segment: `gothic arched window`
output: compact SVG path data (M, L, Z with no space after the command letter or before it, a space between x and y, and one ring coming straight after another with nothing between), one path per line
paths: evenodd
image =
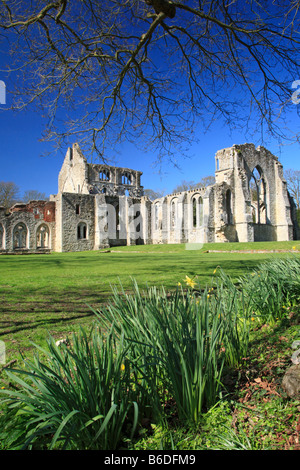
M4 247L4 231L3 226L4 225L0 224L0 249Z
M251 177L249 183L249 188L251 199L251 205L253 212L253 221L258 224L263 224L267 223L267 187L266 182L263 175L262 169L258 166L252 171Z
M13 234L13 247L14 249L27 248L27 238L28 230L25 224L21 222L14 227Z
M201 196L199 195L194 195L192 199L192 224L193 228L198 228L202 226L203 222L203 200Z
M227 220L227 224L229 225L233 223L232 204L232 194L230 189L229 188L226 192L225 200L226 208Z
M43 224L38 227L36 239L36 244L37 248L48 248L49 246L49 228L44 224Z
M172 199L170 207L170 221L171 229L173 229L175 228L177 223L178 209L178 203L177 198L173 198L175 199Z

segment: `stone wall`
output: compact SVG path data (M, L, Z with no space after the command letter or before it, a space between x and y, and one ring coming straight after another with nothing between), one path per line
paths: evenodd
M297 231L294 213L291 207L286 182L283 177L283 169L277 157L263 147L256 147L252 144L244 144L221 150L216 153L216 184L226 183L231 191L232 202L232 219L230 225L235 225L236 236L230 237L229 241L238 241L242 242L264 240L290 240ZM224 233L226 239L228 233L234 234L233 229L224 231L221 226L221 218L216 212L216 235ZM222 203L218 202L218 207L222 212ZM259 200L254 199L255 193Z
M54 249L55 245L55 203L48 201L30 201L29 203L16 204L8 211L4 208L0 208L0 250L9 252L15 250L24 251L28 250L32 251L46 249Z
M118 196L127 195L133 197L139 197L143 196L143 188L141 185L141 172L127 168L122 168L101 164L94 164L88 163L81 151L80 147L75 143L67 151L58 179L58 193L65 193L97 194L102 193L111 196Z
M60 197L60 202L57 213L57 218L61 218L61 241L57 243L57 247L60 246L60 251L80 251L93 250L95 241L95 222L94 197L88 194L83 194L63 193Z
M143 195L141 183L141 172L125 168L118 168L101 164L89 164L76 143L67 152L58 179L58 194L50 197L50 201L32 201L27 204L17 204L8 211L0 207L0 249L10 251L51 249L55 251L75 251L96 250L113 246L142 244L179 243L196 244L210 242L239 242L278 240L291 240L299 237L299 230L297 226L295 205L287 190L287 184L283 177L283 169L277 157L263 147L256 147L252 144L236 145L216 152L216 183L210 186L172 194L153 201Z

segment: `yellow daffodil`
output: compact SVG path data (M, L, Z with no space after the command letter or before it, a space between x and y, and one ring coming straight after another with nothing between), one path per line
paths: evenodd
M186 276L185 278L185 282L189 287L194 288L196 284L196 282L192 279L190 277Z
M125 364L122 364L121 367L121 371L124 371L125 369Z
M181 283L179 282L178 281L177 286L181 286Z
M296 250L296 246L293 246L292 249L295 250Z

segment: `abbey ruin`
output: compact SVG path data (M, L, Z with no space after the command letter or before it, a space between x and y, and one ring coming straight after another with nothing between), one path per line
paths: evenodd
M1 252L40 251L74 251L97 250L113 246L143 244L270 241L281 241L299 239L299 231L296 221L296 207L288 192L286 182L283 177L283 167L276 157L263 147L256 148L253 144L236 145L216 152L215 185L172 194L152 201L144 194L141 184L141 172L131 169L88 163L78 145L74 144L67 152L58 179L58 194L50 196L50 201L32 201L27 204L18 203L8 210L0 206L0 248Z

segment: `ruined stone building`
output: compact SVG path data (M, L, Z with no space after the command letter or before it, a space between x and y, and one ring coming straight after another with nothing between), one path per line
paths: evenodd
M141 183L141 172L131 169L88 163L78 145L74 144L67 152L58 179L58 194L50 196L50 201L32 201L27 204L18 203L8 210L0 206L0 248L2 252L35 251L73 251L96 250L113 246L139 244L270 241L276 240L281 241L299 238L295 205L288 192L282 166L276 157L263 147L256 148L253 144L238 145L218 151L215 156L215 184L169 195L153 201L143 194Z

